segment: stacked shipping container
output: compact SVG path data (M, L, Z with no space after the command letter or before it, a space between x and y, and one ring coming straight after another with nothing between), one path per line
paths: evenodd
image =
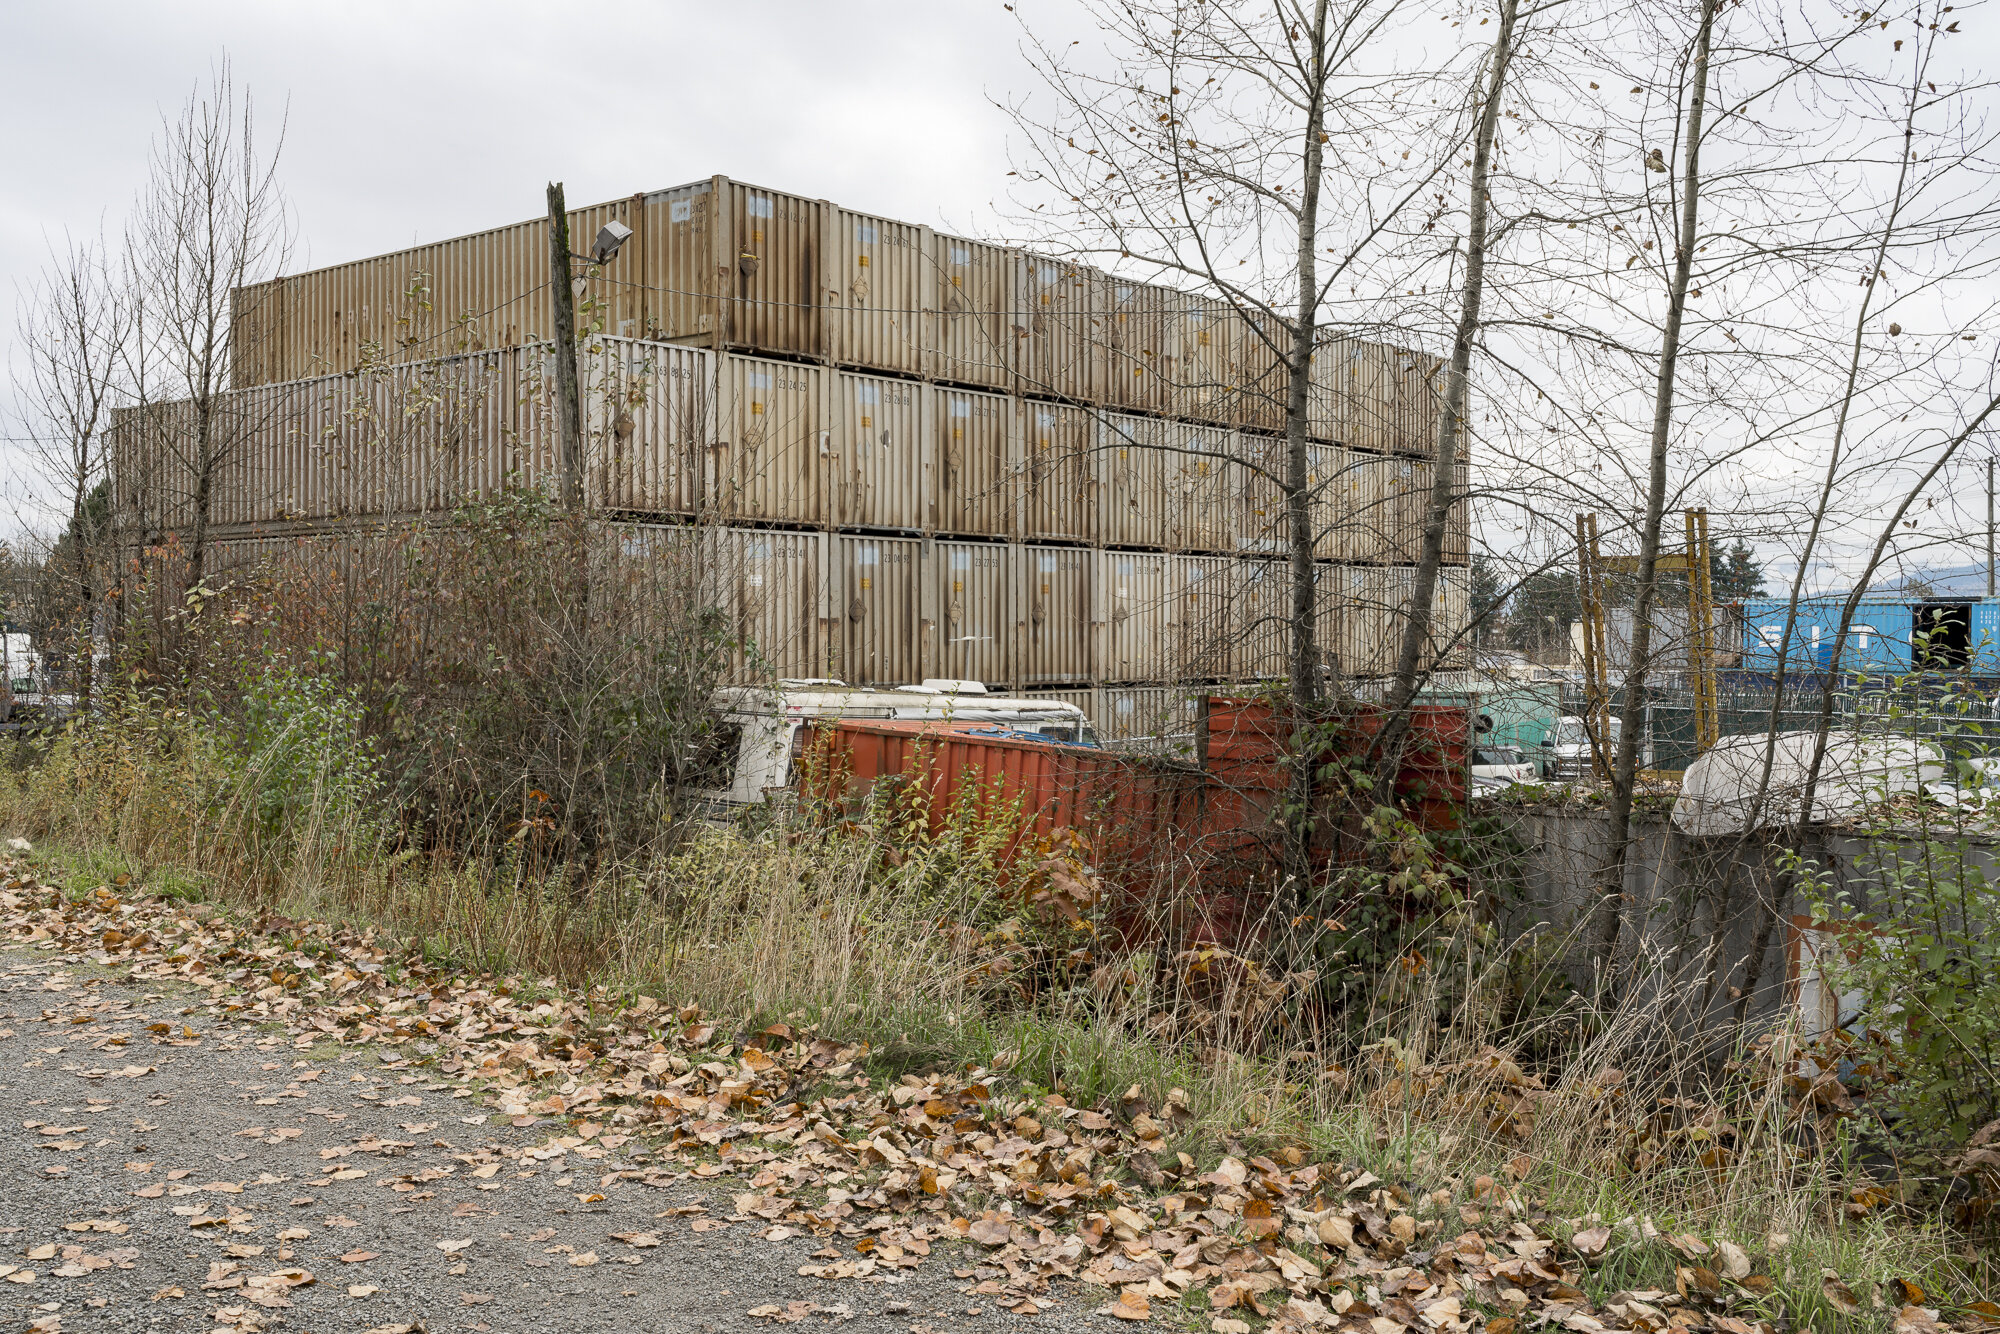
M578 284L598 337L583 358L588 504L607 519L693 525L718 571L717 597L756 649L742 669L883 683L939 674L1014 687L1262 677L1286 671L1289 581L1281 345L1246 315L1210 299L718 177L573 212L579 241L614 218L634 230L615 262L585 269ZM547 222L539 220L243 289L236 295L237 393L214 521L231 534L419 517L516 486L554 487L556 456L546 288ZM1319 638L1329 664L1356 676L1388 671L1419 555L1434 444L1433 357L1354 338L1328 343L1312 362L1308 482L1319 574ZM187 486L176 486L170 407L120 424L120 501L154 530L188 523ZM1434 652L1451 659L1465 618L1463 569L1441 579ZM1446 530L1446 562L1463 565L1469 548L1462 503Z

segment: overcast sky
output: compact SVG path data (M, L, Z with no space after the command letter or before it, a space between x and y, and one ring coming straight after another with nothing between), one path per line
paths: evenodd
M356 0L339 3L26 3L7 5L8 40L0 49L0 107L10 134L0 199L1 337L12 343L15 299L66 232L117 231L144 174L149 139L226 54L260 108L260 134L285 133L281 173L297 225L294 272L540 215L546 181L562 179L574 206L722 174L903 219L975 234L994 232L1007 187L1009 126L994 102L1028 92L1033 80L1017 48L1015 17L1000 0L773 0L755 4L688 0L582 6ZM34 508L31 484L0 451L0 537ZM1016 0L1043 35L1084 38L1070 0ZM1975 68L1984 12L1963 9Z

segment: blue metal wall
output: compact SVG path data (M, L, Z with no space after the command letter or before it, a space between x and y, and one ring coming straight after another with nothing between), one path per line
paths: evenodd
M1831 670L1901 674L1912 670L1911 635L1916 622L1914 608L1923 604L1867 597L1858 604L1838 664L1831 659L1834 640L1846 599L1843 593L1801 599L1785 664L1788 673ZM1744 671L1767 672L1776 670L1789 605L1782 599L1746 599L1742 604ZM1971 603L1969 665L1971 672L1982 675L2000 674L2000 600L1963 600ZM1951 598L1937 605L1963 604Z

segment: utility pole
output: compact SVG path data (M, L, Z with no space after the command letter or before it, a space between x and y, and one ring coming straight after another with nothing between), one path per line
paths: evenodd
M569 228L562 183L550 183L546 189L550 221L550 252L558 407L562 502L573 513L581 511L583 498L582 412L576 362L576 326Z

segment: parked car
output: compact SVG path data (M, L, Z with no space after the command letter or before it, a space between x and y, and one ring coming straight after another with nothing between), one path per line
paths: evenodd
M1563 715L1546 733L1540 746L1538 759L1544 779L1556 781L1572 781L1590 777L1593 771L1592 753L1583 718L1573 715ZM1603 743L1608 761L1615 752L1622 734L1622 719L1614 714L1608 718L1609 734ZM1653 753L1648 740L1642 733L1639 768L1651 767Z
M1476 796L1499 791L1516 784L1540 784L1539 765L1522 749L1510 746L1478 745L1472 749L1469 769L1472 794Z
M711 782L696 792L710 816L724 816L762 804L772 796L795 788L795 766L806 747L805 722L825 718L944 720L997 725L1016 739L1037 738L1053 742L1096 745L1096 738L1087 716L1073 704L1054 700L989 694L982 683L930 678L917 685L888 688L853 688L837 680L780 680L775 687L738 687L718 691L712 702L722 717L712 748Z

